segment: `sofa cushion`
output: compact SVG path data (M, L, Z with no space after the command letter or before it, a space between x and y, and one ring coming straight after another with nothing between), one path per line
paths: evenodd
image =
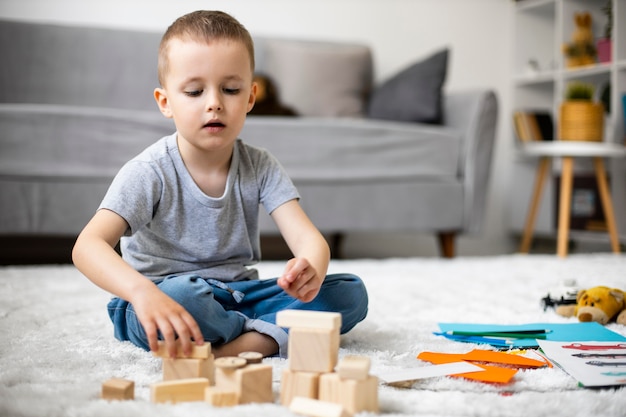
M285 105L293 108L299 115L306 116L339 117L363 117L365 110L365 99L370 91L372 80L372 63L371 52L368 46L316 41L307 41L257 38L255 42L257 53L257 71L270 75L277 85L281 100Z
M394 76L375 89L370 100L368 111L368 116L372 118L410 122L416 122L436 124L440 124L442 120L442 88L446 77L448 57L448 49L444 49L410 66Z
M78 181L88 178L104 178L109 182L121 167L126 162L158 139L175 131L175 127L171 119L164 118L158 110L147 111L37 104L0 104L0 178L15 178L22 179L43 178L48 181L61 178L68 178Z
M292 179L300 184L305 183L329 184L346 181L379 181L383 180L408 181L419 178L431 182L458 182L458 163L462 142L462 131L444 126L428 126L388 121L376 121L367 119L302 117L298 118L249 116L241 133L241 138L251 145L268 149L282 164Z

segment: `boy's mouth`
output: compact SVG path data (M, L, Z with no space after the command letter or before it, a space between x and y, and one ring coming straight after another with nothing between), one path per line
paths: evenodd
M212 121L207 123L203 126L206 128L221 128L226 126L222 123L218 121Z

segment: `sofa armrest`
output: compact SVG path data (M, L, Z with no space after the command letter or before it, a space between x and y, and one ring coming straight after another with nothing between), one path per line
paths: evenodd
M453 127L463 132L463 143L460 154L458 175L463 179L465 193L463 213L464 211L463 230L467 233L476 233L482 228L486 206L487 189L490 176L498 113L498 102L495 94L492 90L480 89L446 93L444 103L444 125Z

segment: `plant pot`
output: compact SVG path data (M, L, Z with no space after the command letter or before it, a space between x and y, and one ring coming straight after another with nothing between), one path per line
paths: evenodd
M575 141L603 141L604 110L602 104L584 100L570 100L562 103L560 109L558 138L562 140Z
M597 41L597 50L598 62L603 63L611 62L612 58L612 43L610 38L602 38Z

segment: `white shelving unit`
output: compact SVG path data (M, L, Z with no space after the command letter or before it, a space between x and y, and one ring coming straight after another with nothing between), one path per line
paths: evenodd
M513 57L511 83L512 110L541 110L551 112L556 136L559 108L569 81L581 81L593 84L598 95L606 85L610 84L611 93L610 97L611 111L606 117L604 128L606 142L624 144L626 138L624 123L625 115L621 97L626 95L626 0L521 0L514 4ZM612 58L610 62L574 68L567 68L562 46L570 41L575 28L574 15L578 12L591 12L594 37L598 39L602 37L608 19L603 9L610 1L613 13L612 44ZM510 194L509 227L513 234L522 234L534 182L537 159L518 152L514 161L511 189ZM557 230L558 199L555 180L560 174L559 164L553 164L552 175L545 188L535 227L535 236L555 237ZM618 230L621 243L626 242L626 161L621 158L607 161ZM571 239L606 239L606 233L572 232ZM576 164L576 176L583 176L592 172L591 163ZM517 141L510 116L511 140Z

